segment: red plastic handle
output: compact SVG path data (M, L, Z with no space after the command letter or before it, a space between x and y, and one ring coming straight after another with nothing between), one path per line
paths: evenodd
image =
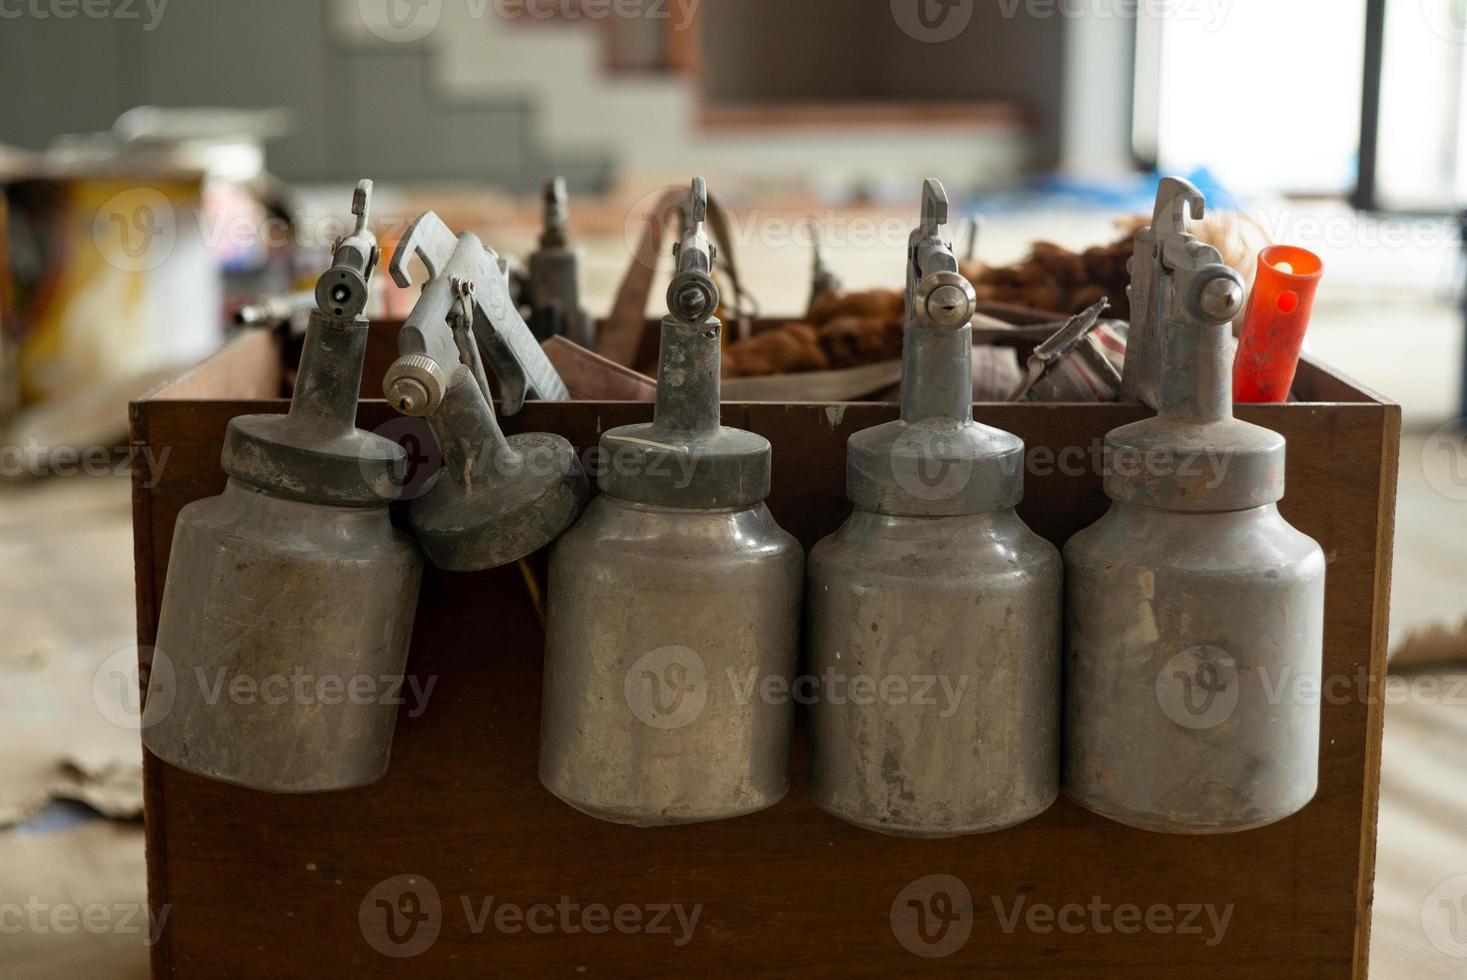
M1272 246L1259 255L1258 271L1248 303L1241 340L1234 367L1234 403L1283 403L1289 396L1318 286L1323 273L1323 262L1316 254L1295 246Z

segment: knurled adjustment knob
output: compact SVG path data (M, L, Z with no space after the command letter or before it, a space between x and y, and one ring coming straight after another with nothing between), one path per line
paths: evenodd
M433 358L420 354L411 354L401 358L390 367L384 379L383 386L387 398L400 413L412 417L423 417L432 413L442 401L446 387L446 380L442 369Z

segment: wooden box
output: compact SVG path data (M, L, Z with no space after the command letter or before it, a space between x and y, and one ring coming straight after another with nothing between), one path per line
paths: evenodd
M184 977L551 976L888 976L927 973L1005 977L1365 977L1368 954L1400 409L1309 362L1298 378L1302 404L1242 408L1240 416L1284 433L1289 442L1286 519L1321 543L1329 561L1324 675L1348 680L1325 699L1319 795L1301 814L1269 828L1223 837L1147 835L1106 821L1062 799L1039 819L1000 834L942 841L903 840L864 832L823 814L809 800L803 733L797 736L791 793L779 806L742 820L647 831L597 823L542 790L536 770L543 631L519 567L475 575L426 574L408 671L420 686L434 683L425 711L401 710L390 774L376 786L334 795L279 797L207 781L146 758L149 887L154 916L168 915L152 959L156 975ZM136 575L140 645L153 643L176 515L185 504L221 491L220 447L227 420L239 414L284 411L282 348L269 333L252 334L132 407L133 440L156 465L135 474ZM776 455L770 509L808 548L845 520L844 453L849 434L895 416L893 405L726 405L725 421L770 437ZM1135 405L978 405L978 418L1023 436L1032 454L1022 517L1057 545L1099 517L1107 505L1095 467L1060 464L1060 450L1095 447L1109 429L1144 415ZM584 449L609 427L650 418L650 405L622 403L530 404L509 429L558 431ZM363 401L359 423L371 429L395 419L385 402Z

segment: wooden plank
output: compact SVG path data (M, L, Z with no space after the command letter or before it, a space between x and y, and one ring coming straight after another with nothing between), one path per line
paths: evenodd
M1319 796L1300 815L1246 834L1201 838L1145 834L1104 821L1062 800L1045 815L1007 833L948 841L907 841L863 832L822 814L809 799L803 731L796 744L791 795L768 812L738 820L685 828L638 830L598 823L559 803L538 785L536 765L543 635L516 568L460 577L430 571L424 582L408 673L419 686L435 683L426 711L401 714L391 772L378 786L329 796L278 797L211 783L147 759L150 883L156 913L167 905L170 923L155 953L155 972L170 976L611 974L669 978L697 974L892 976L924 971L991 976L1345 977L1365 974L1381 718L1378 691L1385 669L1385 622L1398 409L1362 403L1247 407L1241 416L1284 433L1290 443L1285 517L1321 542L1329 561L1324 674L1355 686L1324 705ZM768 435L776 448L771 510L807 547L839 525L850 510L844 496L844 444L850 433L895 416L894 405L726 405L725 420ZM1106 505L1094 454L1107 430L1145 414L1135 406L983 405L977 417L1025 437L1031 451L1024 519L1057 545L1101 515ZM163 401L139 405L139 432L174 451L171 464L147 497L139 544L139 577L163 582L174 517L183 505L223 487L217 460L225 421L242 411L283 410L284 403ZM701 917L691 942L677 947L669 935L553 931L555 937L472 926L488 895L505 904L700 905ZM1215 946L1196 933L1006 928L1000 914L1027 903L1232 906L1227 932ZM972 936L961 950L944 959L919 959L895 941L890 922L893 902L908 883L934 873L963 879L975 899ZM404 873L432 883L442 904L437 941L414 959L389 959L366 943L357 918L375 885ZM509 429L557 431L586 449L609 427L650 418L650 405L531 404ZM153 638L160 593L139 586L139 633L144 644ZM366 403L361 425L400 424L385 404Z
M1385 404L1380 446L1374 460L1368 457L1360 464L1374 467L1379 479L1374 492L1378 503L1373 578L1370 594L1373 602L1372 617L1370 700L1367 705L1366 742L1364 746L1363 801L1357 899L1360 927L1356 935L1356 980L1365 980L1369 960L1381 784L1381 766L1384 734L1385 690L1389 651L1389 619L1402 416L1400 405Z

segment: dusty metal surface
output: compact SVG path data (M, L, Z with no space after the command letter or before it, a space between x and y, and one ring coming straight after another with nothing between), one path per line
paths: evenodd
M357 230L337 244L333 265L319 280L294 397L288 415L238 417L229 426L222 458L230 480L223 494L186 506L177 520L142 725L144 742L155 755L181 768L215 779L280 793L320 792L358 786L378 780L386 770L398 709L388 692L401 686L423 564L414 543L390 524L386 505L399 495L406 454L394 442L354 428L368 323L360 314L378 249L366 226L371 182L363 182L354 201Z
M1042 813L1059 795L1061 561L1057 549L1029 529L1013 510L1022 495L1022 443L1017 437L976 423L972 418L970 369L972 289L956 272L956 258L943 238L947 201L940 184L930 180L924 190L923 221L911 240L901 420L851 437L849 494L857 509L841 529L812 549L809 565L809 670L820 692L812 702L812 791L819 806L846 820L875 831L917 837L943 837L1002 829Z
M978 423L972 418L972 287L958 272L957 260L940 232L947 222L947 198L940 184L929 180L924 190L922 221L910 238L907 277L908 322L905 333L902 384L902 415L899 420L858 433L848 443L847 495L858 508L899 516L956 516L1016 507L1022 496L1022 441L1010 434Z
M577 518L589 495L589 484L574 449L566 439L550 434L528 434L506 439L498 423L484 365L486 357L504 385L503 368L521 380L520 389L568 399L562 381L520 320L508 332L489 328L499 341L486 347L481 329L497 300L485 305L481 295L504 293L504 282L494 258L471 233L454 236L431 211L414 222L413 247L433 275L397 338L402 357L390 367L383 384L389 400L405 415L427 418L443 456L444 468L434 483L410 508L411 528L431 563L449 571L482 571L517 560L551 543ZM394 258L392 273L402 283L410 253L404 246ZM534 348L535 358L522 358L520 334Z
M455 235L433 211L418 216L405 232L393 254L390 271L395 282L404 290L414 284L408 262L416 256L428 271L429 279L408 323L433 324L445 319L454 300L448 281L454 277L475 283L471 327L484 358L500 382L500 410L507 416L517 415L526 399L558 401L570 398L567 390L522 317L511 294L505 270L498 255L470 232ZM447 349L416 351L440 358Z
M785 796L794 705L789 693L797 666L804 555L799 543L776 523L762 501L769 488L770 449L767 439L719 424L718 292L710 277L714 251L701 230L708 199L701 178L693 185L663 332L654 423L612 430L602 437L602 491L579 522L556 543L551 557L539 776L546 788L573 807L604 820L641 826L689 823L727 818L764 809Z
M1158 416L1110 432L1105 490L1114 502L1106 516L1067 543L1065 791L1080 804L1123 823L1153 831L1196 833L1239 831L1293 815L1313 797L1317 783L1325 562L1319 545L1284 522L1275 504L1283 496L1284 440L1278 434L1232 418L1230 322L1243 304L1241 281L1213 250L1184 232L1184 207L1200 218L1203 198L1190 184L1168 177L1157 194L1157 223L1140 237L1133 272L1133 300L1147 320L1132 324L1132 350L1144 356L1125 372L1129 392L1157 392Z

